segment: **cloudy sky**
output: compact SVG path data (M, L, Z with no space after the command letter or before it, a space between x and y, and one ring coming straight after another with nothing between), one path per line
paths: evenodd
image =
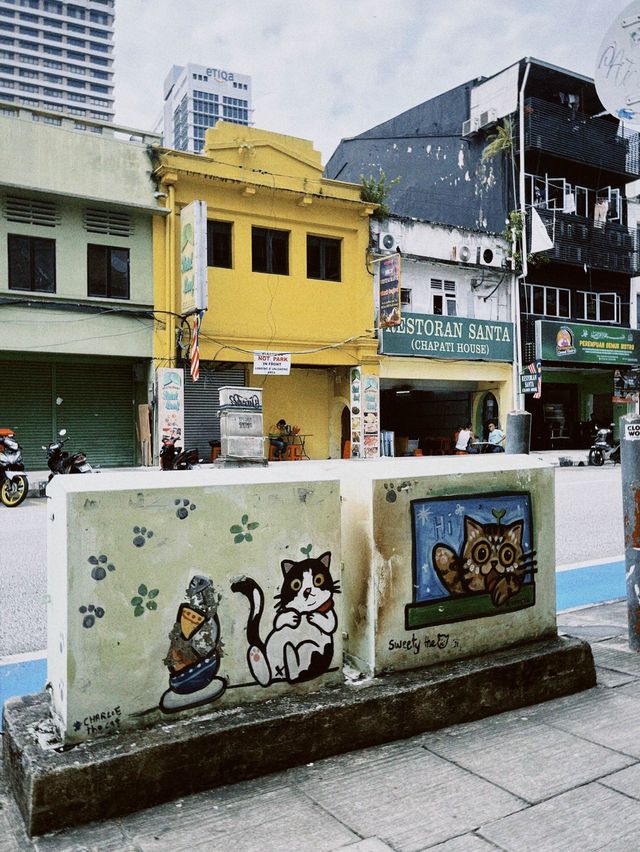
M192 62L252 75L255 126L313 140L325 163L342 137L354 135L437 94L477 76L488 76L527 54L593 77L599 43L616 16L628 5L628 0L375 0L116 0L115 57L116 122L152 130L162 110L162 82L171 65Z

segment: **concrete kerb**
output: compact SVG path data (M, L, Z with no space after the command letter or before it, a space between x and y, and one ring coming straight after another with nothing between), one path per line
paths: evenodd
M355 682L304 695L293 695L83 743L65 751L55 751L55 743L40 745L49 727L49 699L45 693L7 701L4 710L4 768L30 835L120 815L203 790L236 782L348 751L363 748L564 696L595 686L596 676L590 645L578 639L553 637L496 652L489 658L477 658Z

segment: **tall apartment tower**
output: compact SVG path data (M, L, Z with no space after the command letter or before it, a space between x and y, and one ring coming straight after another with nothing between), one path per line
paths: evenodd
M192 64L185 66L173 66L164 83L163 141L165 146L178 150L200 153L204 145L204 137L206 129L214 126L219 119L245 125L251 124L251 77L230 71Z
M72 3L61 0L0 0L0 100L77 116L80 123L83 118L113 122L114 114L113 75L113 47L115 0L76 0Z

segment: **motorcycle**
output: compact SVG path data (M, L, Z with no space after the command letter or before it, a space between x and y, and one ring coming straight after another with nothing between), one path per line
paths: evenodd
M67 430L63 429L58 432L60 439L42 447L47 453L47 464L50 470L48 481L51 481L54 475L65 474L83 474L92 472L92 467L88 462L85 452L80 452L72 454L64 450L64 445L69 438L65 438Z
M164 435L161 442L161 446L159 454L161 468L163 471L174 470L190 470L197 466L203 460L199 458L199 453L197 448L187 450L183 450L177 442L177 437L168 435Z
M29 488L28 480L25 474L21 448L15 437L13 429L0 429L0 502L7 507L17 507L26 499Z
M614 444L612 429L606 427L598 430L595 440L589 451L588 460L588 465L603 466L606 460L610 460L614 463L620 463L620 444Z

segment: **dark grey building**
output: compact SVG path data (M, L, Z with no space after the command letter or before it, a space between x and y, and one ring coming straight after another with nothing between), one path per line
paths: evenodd
M533 414L534 446L574 447L589 444L588 421L592 412L600 424L615 422L627 406L612 401L614 373L637 365L640 354L637 326L634 277L639 273L637 205L626 197L625 186L640 176L639 136L604 111L591 78L527 57L491 77L478 77L339 144L327 165L327 176L352 181L384 171L388 179L401 178L390 191L389 204L394 214L495 233L504 231L511 212L525 222L526 246L531 247L532 218L553 243L552 248L529 256L520 279L519 294L523 364L542 360L542 398L526 397L526 406ZM501 135L505 141L503 150L483 159L487 146Z

